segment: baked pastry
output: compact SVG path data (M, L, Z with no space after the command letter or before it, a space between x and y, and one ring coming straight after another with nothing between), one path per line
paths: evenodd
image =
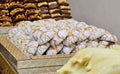
M25 9L36 9L38 7L33 3L25 3L24 6Z
M61 17L61 14L59 13L53 13L55 14L50 14L52 18L59 17Z
M16 15L13 19L13 22L17 22L23 20L27 19L26 18L24 14L20 14Z
M36 54L38 56L42 55L47 51L50 46L50 45L51 44L47 43L44 45L38 46L38 48Z
M2 22L1 24L0 22L0 26L4 26L2 27L9 26L13 26L11 22Z
M8 16L2 15L4 16L0 16L0 21L2 22L6 21L7 22L12 22L12 19Z
M8 9L13 10L11 9L19 8L23 8L23 4L22 3L17 1L18 2L10 2L8 5Z
M36 20L40 20L41 18L41 17L37 15L39 14L32 14L34 15L30 15L28 18L28 20L32 21Z
M54 13L60 13L60 9L56 9L58 8L54 9L50 9L49 11L51 14Z
M1 10L0 12L0 16L5 15L9 16L7 15L9 15L9 11L7 10Z
M48 2L49 9L54 9L59 7L59 6L56 1L52 1L54 2Z
M68 5L67 0L58 0L58 3L61 5Z
M70 7L69 6L61 5L60 8L62 10L70 10Z
M0 3L0 9L7 9L7 7L8 9L7 4Z
M64 14L71 14L71 11L69 10L61 10L61 13Z
M46 2L41 2L36 5L39 7L47 7L48 5L48 3Z
M50 14L42 14L40 15L42 19L47 19L51 17Z
M13 9L10 13L11 16L16 16L14 15L20 14L25 12L25 10L21 8L17 8Z
M25 13L25 15L29 17L29 15L39 14L40 11L35 9L27 9Z

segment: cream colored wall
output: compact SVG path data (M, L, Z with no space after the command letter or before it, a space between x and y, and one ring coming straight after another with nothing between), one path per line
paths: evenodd
M104 28L105 29L118 36L119 40L120 38L120 0L68 0L70 4L72 11L72 16L77 20L87 22L89 24L95 25L95 26Z

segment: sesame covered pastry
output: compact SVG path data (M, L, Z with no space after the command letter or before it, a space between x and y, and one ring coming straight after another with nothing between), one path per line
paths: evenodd
M40 4L39 2L37 6L40 7L44 7L48 6L48 3L46 2L40 2Z
M19 8L23 8L23 4L19 2L10 2L8 5L8 9L12 9Z
M0 3L0 9L7 9L7 7L8 9L7 4L4 4Z
M25 3L24 6L25 9L36 9L38 7L33 3Z
M3 15L9 15L9 11L7 10L1 10L0 12L0 16Z
M54 13L60 13L60 9L56 9L58 8L54 9L50 9L49 11L51 14Z
M36 54L38 56L42 55L47 51L50 46L50 45L51 44L47 43L44 45L38 46L38 48Z
M35 9L27 9L25 13L26 17L27 16L34 14L39 14L40 11Z
M5 21L8 22L12 22L12 19L10 17L3 15L4 16L0 16L0 20L1 22Z
M13 9L10 13L11 16L14 16L20 13L24 13L26 11L24 9L20 8L17 8Z

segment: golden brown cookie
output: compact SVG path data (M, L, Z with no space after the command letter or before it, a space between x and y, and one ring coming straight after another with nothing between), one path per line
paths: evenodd
M61 17L61 14L59 13L53 13L55 14L51 14L51 16L52 18Z
M12 16L16 15L20 13L24 13L26 11L24 9L20 8L17 8L13 9L10 13L11 17Z
M26 9L25 15L28 16L34 14L39 14L40 11L35 9L28 9L27 11Z
M36 5L39 7L49 6L48 5L48 3L46 2L41 2Z
M49 12L52 13L60 13L60 9L56 9L58 8L54 9L50 9Z
M70 10L70 7L69 6L61 5L60 8L62 10Z
M23 8L23 4L20 2L13 2L6 4L8 5L8 9L12 9L19 8Z
M9 15L9 11L7 10L1 10L0 13L0 15Z
M12 22L12 21L11 17L10 17L3 15L4 16L0 16L0 21L2 22L6 21L7 22Z
M57 0L60 5L68 5L68 4L67 0Z
M64 14L71 14L71 11L69 10L61 10L61 13Z
M42 19L46 19L51 18L50 14L41 14L40 17L41 15Z
M4 27L7 26L13 26L12 23L8 22L2 22L1 24L0 22L0 26Z
M33 14L35 15L30 15L28 18L28 20L32 21L36 20L40 20L41 18L41 17L37 15L39 14Z
M54 2L48 2L49 9L52 9L60 7L59 6L56 1L52 1Z
M20 14L14 17L13 18L13 22L21 21L22 20L26 20L26 18L24 14Z
M37 7L35 3L25 3L24 6L25 9L36 9Z
M1 2L0 7L0 9L7 9L7 7L8 9L7 4L2 4Z

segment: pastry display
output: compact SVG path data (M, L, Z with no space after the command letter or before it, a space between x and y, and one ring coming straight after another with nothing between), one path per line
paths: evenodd
M65 19L69 19L73 17L71 17L71 12L68 2L67 4L67 0L2 0L0 3L0 17L4 16L3 15L8 17L8 18L7 20L7 18L2 18L1 20L3 21L0 21L0 23L7 22L11 23L11 26L17 26L19 22L24 21L32 21L44 19L48 19L51 18L57 20ZM5 26L3 25L1 24L1 26ZM12 19L10 20L9 18L10 18ZM8 20L8 19L9 19L9 21Z
M59 5L60 3L59 9L60 7L62 17L65 19L72 18L71 13L71 11L69 10L71 10L68 3L67 4L67 0L58 0Z
M18 23L18 27L14 28L13 29L9 31L9 37L8 37L11 41L13 43L20 48L22 52L23 52L28 56L32 56L49 55L64 54L68 54L75 53L80 50L88 47L92 47L107 48L112 48L116 45L117 41L117 37L114 35L103 29L99 28L96 27L92 25L88 25L84 22L79 22L73 19L69 19L56 21L57 20L51 19L43 19L45 20L32 21L34 22L29 21L25 21ZM31 15L29 19L35 19L40 18L36 16L38 15ZM20 15L21 17L22 20L22 15ZM57 17L57 14L56 15Z
M120 48L116 47L111 49L99 48L87 48L76 53L76 55L69 60L62 68L57 71L57 74L120 74Z

